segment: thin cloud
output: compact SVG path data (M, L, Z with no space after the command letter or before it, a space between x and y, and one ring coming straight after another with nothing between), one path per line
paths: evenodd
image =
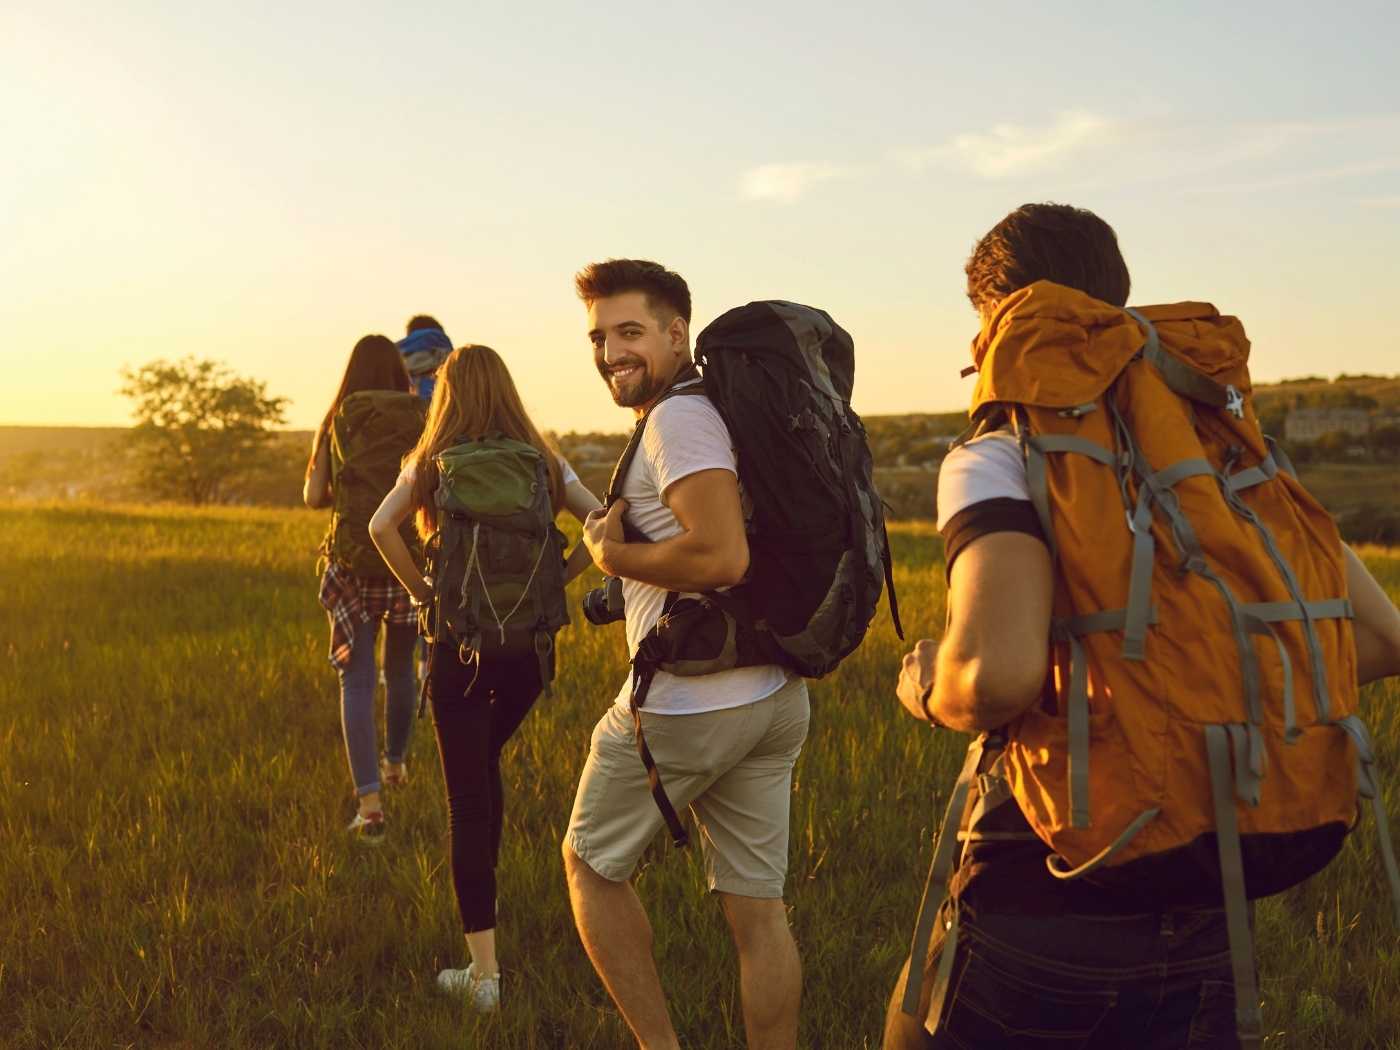
M999 124L986 131L960 134L935 147L898 151L897 156L908 166L917 171L932 167L952 167L970 171L985 178L998 179L1037 173L1062 166L1073 155L1106 142L1113 135L1114 123L1099 115L1083 111L1061 113L1050 126L1036 127L1014 124Z
M1289 172L1267 178L1251 181L1201 187L1196 188L1192 192L1200 194L1227 193L1250 193L1400 171L1400 158L1377 160L1317 169Z
M1313 120L1238 122L1184 118L1165 113L1123 119L1076 109L1039 125L1006 123L953 135L937 145L890 150L883 162L855 164L831 162L773 163L751 168L740 177L740 191L746 199L791 204L821 182L856 177L884 177L893 163L915 171L944 170L994 182L1022 178L1052 185L1057 193L1154 186L1185 195L1248 194L1372 177L1400 171L1400 157L1391 145L1400 133L1400 114L1387 113ZM1373 208L1396 208L1398 197L1377 195L1361 198L1360 204Z
M1400 133L1400 114L1378 114L1315 120L1225 122L1175 117L1167 113L1125 119L1084 111L1069 111L1045 125L1000 124L986 131L963 132L935 146L894 150L890 156L912 170L944 169L993 180L1054 175L1057 191L1170 184L1181 193L1248 193L1375 175L1396 170L1398 159L1393 148L1377 149L1378 144L1393 142Z
M797 201L808 189L819 183L848 176L851 172L850 167L824 162L797 162L793 163L771 163L754 167L743 174L740 181L740 192L747 200L770 201L787 204Z

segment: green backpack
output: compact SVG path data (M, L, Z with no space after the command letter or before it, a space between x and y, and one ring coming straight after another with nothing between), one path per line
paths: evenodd
M569 622L564 591L564 537L555 525L545 459L533 446L501 436L455 444L434 457L440 476L435 498L439 526L427 545L435 599L422 611L421 632L431 640L454 640L463 663L480 663L483 654L517 657L533 654L539 662L542 683L547 696L554 676L554 635Z
M324 555L359 578L382 579L392 575L369 536L368 526L371 518L396 481L403 457L413 448L421 434L425 418L426 404L413 394L383 390L369 390L345 396L331 422L330 451L334 503L330 527L322 547ZM411 551L419 547L409 521L400 530Z

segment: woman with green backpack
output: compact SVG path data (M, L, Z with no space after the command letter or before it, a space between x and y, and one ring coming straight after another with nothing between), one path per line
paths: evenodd
M393 488L374 515L369 531L387 563L424 611L425 630L433 639L427 683L447 790L453 883L471 962L466 969L443 969L436 978L441 989L466 999L477 1011L490 1012L500 1005L500 979L495 945L496 867L503 825L500 753L553 675L553 633L567 621L563 585L589 565L587 549L579 543L565 565L562 536L554 526L554 515L565 509L582 522L600 503L529 419L504 361L489 347L468 344L453 351L439 368L424 431ZM427 546L433 577L422 575L399 531L411 516Z
M358 807L347 830L364 844L381 842L385 826L380 794L382 788L406 783L405 759L413 721L415 686L413 663L416 617L407 592L393 577L367 534L371 515L395 480L401 459L422 434L424 403L410 392L410 380L396 345L383 335L366 335L355 344L336 394L314 439L304 482L304 501L312 508L334 507L331 522L322 549L324 565L319 598L331 621L330 661L339 674L343 736ZM375 654L381 621L384 625L384 678L386 689L386 752L378 758L374 702L378 681Z

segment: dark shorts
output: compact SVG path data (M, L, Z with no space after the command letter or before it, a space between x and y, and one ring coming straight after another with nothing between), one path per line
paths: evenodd
M918 1016L903 1014L904 972L889 1003L883 1046L887 1050L1026 1048L1170 1050L1224 1050L1236 1048L1233 983L1224 910L1195 910L1131 916L1050 916L962 913L948 988L940 1016L925 1020L952 905L944 902L924 967L925 977Z

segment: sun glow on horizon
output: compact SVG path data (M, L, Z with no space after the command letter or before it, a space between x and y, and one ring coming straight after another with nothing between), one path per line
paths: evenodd
M290 398L289 425L308 429L321 415L355 339L371 331L398 338L409 315L434 313L456 343L485 342L503 352L540 424L561 432L628 428L593 372L571 274L591 259L627 255L657 258L688 277L696 301L696 325L752 298L791 298L827 308L857 339L856 409L868 414L962 409L971 387L957 378L977 323L963 296L961 266L975 238L1008 210L1027 200L1064 200L1094 209L1116 227L1134 277L1135 303L1205 298L1246 323L1258 381L1315 373L1394 371L1400 304L1390 287L1400 218L1400 95L1377 19L1396 29L1393 9L1367 20L1311 11L1262 35L1250 14L1195 5L1135 13L1128 25L1104 26L1086 10L1022 11L1015 35L1000 34L993 13L884 7L855 12L717 10L701 24L660 9L643 18L552 4L531 13L434 9L415 16L314 5L275 13L146 2L94 19L82 4L27 2L0 14L0 133L9 149L0 187L8 231L0 246L0 424L127 424L119 368L189 354L221 361ZM1117 56L1112 64L1081 68L1055 59L1068 49ZM976 41L999 40L997 82L989 84ZM769 46L799 25L800 47ZM1208 9L1214 34L1196 32Z

